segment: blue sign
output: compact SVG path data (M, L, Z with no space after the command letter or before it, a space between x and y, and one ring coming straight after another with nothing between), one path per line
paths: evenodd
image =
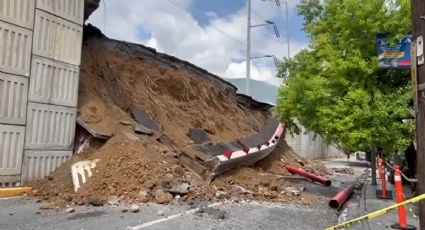
M387 38L386 34L379 33L381 34L377 34L377 46L378 64L379 68L410 68L411 64L411 41L412 35L408 35L402 38L395 42L389 42Z

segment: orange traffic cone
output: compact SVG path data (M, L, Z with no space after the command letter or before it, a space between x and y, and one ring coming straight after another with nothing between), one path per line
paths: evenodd
M402 185L401 174L398 165L394 165L394 171L395 169L394 176L395 187L396 199L396 203L400 203L404 201L404 197ZM403 205L398 208L399 223L398 223L391 225L391 228L398 229L405 229L412 230L416 229L416 227L411 225L408 225L407 222L405 206Z
M386 171L384 166L383 168L383 161L380 157L378 160L378 174L381 181L382 190L376 190L376 197L382 199L392 199L392 192L386 188Z

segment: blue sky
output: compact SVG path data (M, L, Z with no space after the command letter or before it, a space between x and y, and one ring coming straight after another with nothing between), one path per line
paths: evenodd
M167 53L189 61L206 69L211 72L224 77L236 78L245 76L246 13L247 0L158 0L154 1L140 0L105 0L91 18L90 22L96 25L109 37L143 44L154 48L161 52ZM287 54L287 40L285 24L285 4L281 4L282 8L278 8L274 1L252 0L252 23L257 24L267 20L274 21L278 26L281 38L276 40L272 27L260 27L252 29L252 56L267 54L272 54L280 58ZM291 50L291 55L308 46L308 40L302 29L302 18L297 15L295 6L299 0L289 0L289 27ZM282 81L273 77L276 73L272 59L258 59L252 61L252 68L251 75L255 79L278 85ZM223 35L218 30L224 31L227 35ZM188 13L180 8L188 9Z

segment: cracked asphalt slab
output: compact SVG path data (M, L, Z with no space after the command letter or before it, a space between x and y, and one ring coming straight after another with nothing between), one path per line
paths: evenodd
M139 213L121 212L123 206L113 207L109 206L97 207L77 206L74 213L65 213L65 209L51 210L41 210L34 201L21 198L0 199L0 230L25 230L30 229L57 230L108 229L149 229L153 230L166 229L180 230L187 229L279 229L310 230L323 229L337 222L338 213L320 205L313 206L290 204L247 202L233 203L217 203L211 204L213 209L225 211L225 216L223 220L214 215L206 212L198 213L196 208L186 205L171 205L141 204ZM163 212L163 216L157 213Z

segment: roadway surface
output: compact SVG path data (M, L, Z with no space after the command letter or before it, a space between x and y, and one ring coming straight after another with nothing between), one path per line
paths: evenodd
M224 219L220 219L215 212L196 213L200 205L173 205L141 204L139 213L122 212L123 206L113 207L108 205L103 207L77 206L74 213L66 213L64 209L52 210L42 210L33 200L22 198L0 199L0 230L25 230L30 229L39 230L82 230L87 229L94 230L117 229L148 229L152 230L167 229L179 230L196 229L245 229L249 230L264 229L312 230L323 229L341 221L341 213L330 209L325 205L305 205L249 202L229 203L208 203L218 212L225 213ZM329 197L333 195L337 189L355 181L365 168L361 168L352 175L336 175L332 178L335 185L329 189L323 186L306 181L302 182L306 187L306 191ZM324 163L331 167L345 165L344 161L328 161ZM359 198L353 197L353 204Z

